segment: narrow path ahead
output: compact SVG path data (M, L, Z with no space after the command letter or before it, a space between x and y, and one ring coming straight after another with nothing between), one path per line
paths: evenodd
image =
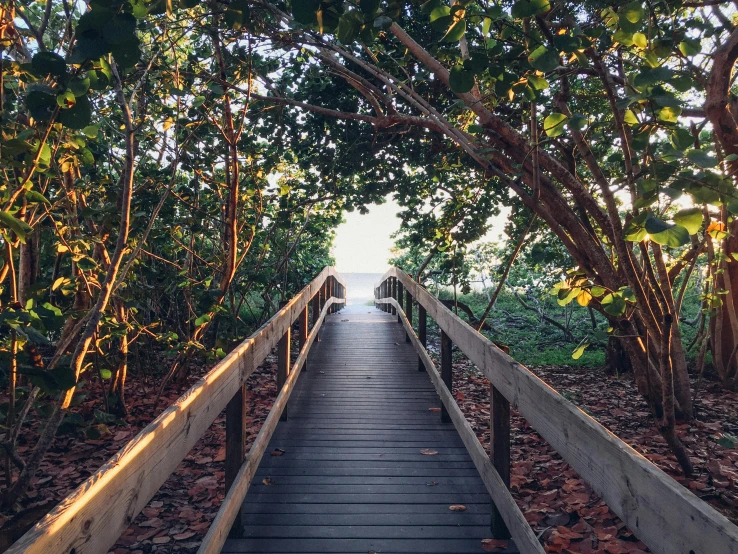
M453 425L440 423L440 402L426 373L417 371L417 358L395 317L368 306L353 306L327 317L321 342L313 348L307 373L301 375L288 405L289 420L280 422L260 466L243 507L244 538L229 540L222 552L233 553L483 553L481 540L490 537L490 498ZM451 511L452 504L465 506L465 511Z

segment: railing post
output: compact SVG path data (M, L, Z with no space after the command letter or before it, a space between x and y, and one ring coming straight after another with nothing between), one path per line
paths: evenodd
M409 322L410 328L412 328L413 322L413 298L409 289L405 289L405 313ZM406 342L410 342L410 337L409 332L406 335Z
M291 348L291 323L287 328L284 334L279 341L277 349L278 353L277 382L277 394L281 391L289 375L291 363L290 346ZM286 421L288 418L288 408L286 405L280 419L282 421Z
M403 311L403 307L404 287L402 283L398 278L397 287L397 301L400 307L400 311ZM402 320L399 312L398 311L397 320L400 324Z
M452 393L452 342L449 336L441 329L441 376L442 380L448 389L449 393ZM447 423L451 421L450 417L445 407L442 404L441 409L441 420L443 423Z
M303 348L307 341L308 334L309 328L309 305L306 304L305 308L304 308L299 317L299 351L301 352ZM303 367L303 371L308 372L308 360L306 357Z
M384 280L380 285L380 298L386 298L387 280ZM386 312L386 305L381 303L380 308L382 311Z
M390 295L392 298L397 299L397 279L393 277L392 279L391 277L391 290ZM391 314L395 316L397 312L395 307L391 305Z
M244 404L246 386L243 384L226 406L226 440L225 477L225 492L227 493L234 482L237 474L245 459L246 454L244 430L246 426L244 421L246 412ZM240 510L229 533L230 538L240 538L242 534L242 523Z
M510 402L491 384L490 389L490 457L495 468L509 490L510 484ZM491 529L493 538L502 540L509 539L511 535L497 507L492 503Z
M418 302L418 337L420 342L424 348L427 346L427 316L425 307ZM425 371L426 369L424 364L421 358L419 356L418 361L418 371Z

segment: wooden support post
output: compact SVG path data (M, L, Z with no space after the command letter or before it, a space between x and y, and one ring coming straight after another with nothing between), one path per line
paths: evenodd
M244 405L245 391L245 384L242 384L238 391L227 404L226 411L226 448L225 471L225 488L226 494L233 484L236 476L244 461L246 455L244 430L246 426L244 421L246 412ZM229 536L233 538L241 538L243 527L240 512L234 521Z
M418 304L418 339L425 349L427 345L427 319L426 308L419 303ZM424 364L421 358L419 356L418 361L418 371L425 371L426 369Z
M397 292L397 296L396 298L401 309L402 312L403 305L404 289L403 283L398 280ZM397 322L401 324L402 320L401 316L398 312L397 318Z
M452 347L453 345L450 337L442 330L441 333L441 377L449 392L452 393ZM445 407L441 404L441 422L446 423L452 421Z
M386 280L380 284L380 298L386 298L387 296L387 285L388 281ZM380 309L385 312L387 311L387 305L382 303Z
M312 317L311 330L315 325L319 318L321 309L320 306L320 290L318 290L314 296L312 300Z
M398 283L396 278L392 277L394 278L391 278L391 287L390 296L395 299L397 299L397 287ZM396 315L397 313L396 309L393 305L391 308L391 313L392 315Z
M490 457L495 468L509 490L510 484L510 402L491 384L490 389ZM503 540L512 537L498 509L493 502L492 509L491 529L493 538Z
M277 346L278 354L277 383L277 392L281 391L289 375L291 363L290 349L291 343L291 327L288 326L285 333L281 338ZM286 405L280 420L285 422L288 418L287 411L287 407Z
M299 349L301 352L303 348L307 341L308 334L309 328L309 307L307 304L299 316ZM308 361L307 358L303 366L303 371L308 372Z
M406 316L411 327L413 323L413 299L410 290L405 290L405 310ZM410 342L410 337L409 333L406 333L406 342Z

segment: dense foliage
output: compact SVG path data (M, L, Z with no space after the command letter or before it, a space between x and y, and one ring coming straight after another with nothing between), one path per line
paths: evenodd
M156 347L172 355L161 383L184 374L193 355L222 356L230 343L271 314L279 299L294 292L329 259L328 244L343 210L359 209L393 191L404 205L403 245L411 249L412 271L423 282L430 263L441 271L460 266L466 247L482 236L502 204L511 207L510 237L502 283L519 253L527 249L566 276L556 287L559 304L577 303L598 312L601 330L624 353L664 435L688 473L690 460L674 432L675 418L693 416L690 383L679 323L685 291L701 257L707 258L699 352L711 350L719 376L727 388L738 387L738 282L735 172L738 168L738 127L733 116L733 68L738 55L733 3L672 0L637 2L538 0L428 2L309 0L290 1L92 0L88 3L9 1L0 6L1 83L0 214L2 241L0 332L3 378L10 398L5 408L5 507L26 489L75 396L93 379L107 383L107 407L124 415L128 351ZM13 445L27 417L42 417L47 423L32 454L22 461Z

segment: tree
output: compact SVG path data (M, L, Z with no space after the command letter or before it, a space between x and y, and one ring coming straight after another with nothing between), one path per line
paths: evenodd
M486 190L510 191L543 220L563 244L577 265L559 291L563 300L579 298L605 315L632 363L639 388L662 421L661 429L688 472L690 463L674 432L674 416L690 418L692 409L686 361L677 325L680 309L676 278L691 267L702 250L715 250L713 275L721 275L732 251L726 239L735 188L724 157L704 128L705 116L713 110L701 100L715 95L700 74L712 74L714 52L726 76L735 60L722 45L733 28L718 6L666 1L651 5L533 1L489 3L457 2L450 6L434 0L421 6L374 3L319 4L298 0L291 4L291 17L273 6L264 7L278 23L269 31L276 43L286 48L302 47L315 62L348 81L363 99L362 109L332 114L345 120L362 120L384 130L391 124L422 129L411 137L429 146L441 135L464 153L457 155L462 167L480 174ZM735 127L725 114L730 79L720 81L722 123ZM734 303L727 279L711 293L714 306L724 294ZM302 110L317 112L325 110L317 101L299 104ZM288 39L277 30L283 24L291 28ZM730 309L723 327L734 329ZM290 104L290 98L275 98L275 103Z

